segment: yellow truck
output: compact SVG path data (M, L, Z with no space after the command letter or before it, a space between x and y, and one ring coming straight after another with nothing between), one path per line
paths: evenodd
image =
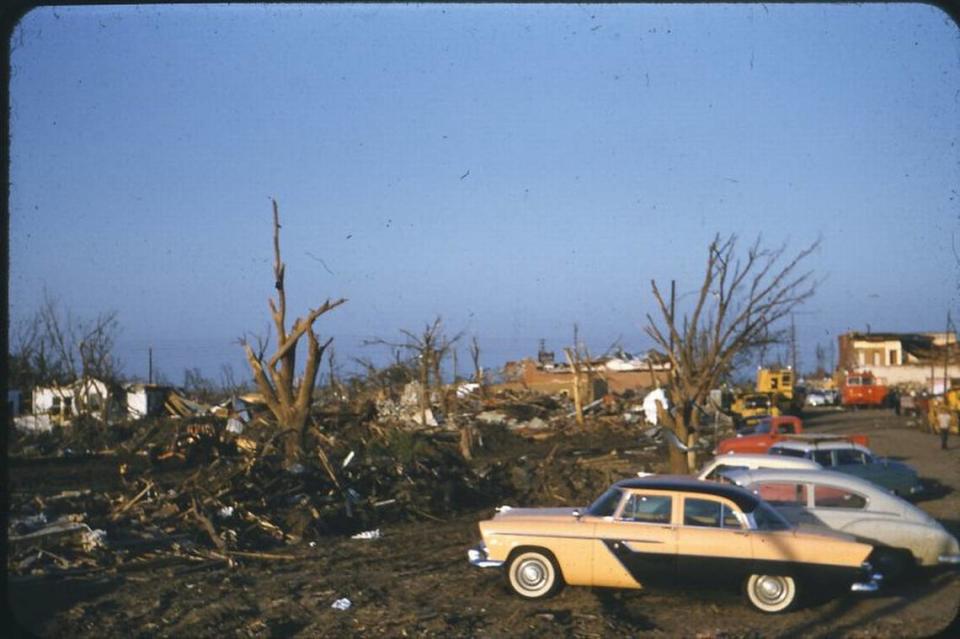
M749 393L736 397L731 407L731 411L739 416L741 425L749 426L765 417L772 416L781 416L781 411L769 394L761 393Z
M791 401L794 397L794 373L792 369L788 368L759 368L757 371L756 382L756 392L777 395L781 395Z
M769 395L781 413L789 413L799 415L802 408L804 399L795 387L795 376L792 368L762 368L757 369L756 384L756 392Z

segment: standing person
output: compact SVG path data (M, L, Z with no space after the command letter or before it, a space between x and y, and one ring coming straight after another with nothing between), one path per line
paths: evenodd
M938 424L941 442L941 449L948 449L947 443L951 420L951 417L949 411L942 407L938 415Z

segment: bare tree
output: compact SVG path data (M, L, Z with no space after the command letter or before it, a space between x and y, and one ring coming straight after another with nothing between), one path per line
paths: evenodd
M447 408L441 373L441 365L453 346L462 336L462 332L450 338L444 334L442 328L442 320L439 316L431 323L425 324L423 329L418 333L402 329L400 332L407 338L402 342L391 342L381 338L365 341L364 345L385 345L395 349L397 354L405 349L416 363L417 377L420 387L418 406L422 425L426 423L426 413L430 406L431 377L434 381L435 387L438 391L445 412Z
M114 353L119 327L116 311L103 312L91 319L84 319L62 309L57 299L44 290L43 302L33 317L18 328L16 352L20 374L28 374L31 385L49 385L56 389L75 383L81 384L82 391L75 400L81 402L89 399L91 403L87 408L101 411L102 420L107 421L114 386L120 381L121 365ZM94 380L100 380L106 387L104 397L92 391ZM61 393L61 406L65 407L67 398Z
M325 349L331 344L332 338L321 344L313 328L314 322L321 316L345 302L343 298L332 301L328 298L321 306L310 310L305 317L298 317L287 331L286 323L285 264L281 261L279 212L276 200L272 200L273 215L274 278L277 295L276 303L271 297L268 302L277 336L277 350L266 360L266 345L262 340L256 353L246 338L241 339L255 381L268 407L281 428L288 431L284 445L284 453L287 464L295 463L301 457L317 373ZM303 375L296 379L296 356L298 343L306 336L307 352Z
M819 246L819 240L796 253L792 258L786 256L786 246L768 250L761 247L759 238L749 247L743 257L737 254L737 236L721 237L718 233L710 243L703 281L691 312L678 321L663 298L655 280L651 281L652 291L660 310L660 324L648 313L646 332L668 356L671 366L670 395L675 409L669 424L681 443L688 448L686 458L678 447L670 446L672 472L691 472L696 462L691 449L698 439L693 421L695 406L703 405L710 390L735 368L739 358L759 349L783 342L789 329L778 327L778 322L814 294L816 287L812 272L800 272L801 263Z
M478 339L475 335L471 337L471 342L468 347L474 370L474 381L479 385L479 393L481 398L486 398L486 389L483 371L480 364L480 357L481 351Z

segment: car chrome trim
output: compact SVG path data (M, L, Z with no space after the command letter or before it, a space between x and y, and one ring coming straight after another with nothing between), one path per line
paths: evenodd
M951 554L949 555L942 555L938 556L938 562L942 564L947 564L956 565L960 564L960 554Z
M861 582L853 583L849 589L853 592L865 592L869 593L876 592L880 586L876 580L872 580L868 582Z
M481 568L496 568L502 566L504 562L488 559L485 545L482 543L467 551L468 559L471 565Z

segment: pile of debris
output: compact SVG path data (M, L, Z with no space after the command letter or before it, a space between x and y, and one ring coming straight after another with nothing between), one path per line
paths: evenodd
M236 557L263 556L285 546L331 534L352 534L397 520L447 517L455 511L494 504L503 492L502 487L489 485L491 480L475 473L457 453L456 438L445 432L424 433L395 430L378 433L375 425L333 438L314 449L314 458L286 468L269 432L236 435L222 429L180 431L160 454L151 456L153 464L135 475L124 462L117 469L127 488L117 494L77 492L12 504L8 569L12 574L97 566L108 567L165 553L228 561ZM158 437L152 429L134 438L142 443Z

